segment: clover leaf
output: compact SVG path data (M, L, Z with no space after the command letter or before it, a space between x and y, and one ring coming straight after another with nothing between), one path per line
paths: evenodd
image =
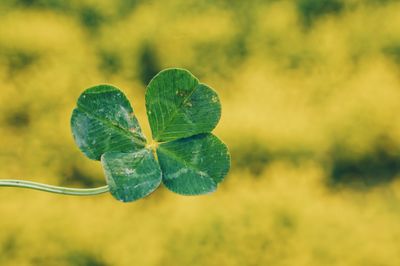
M176 193L184 195L197 195L213 192L229 171L230 165L230 156L226 145L211 133L219 121L221 114L221 106L217 93L206 85L201 83L187 70L174 68L162 71L153 78L148 85L145 97L147 113L152 134L154 144L149 144L143 134L129 102L124 94L116 87L109 85L99 85L88 89L82 93L72 114L71 121L72 132L76 143L82 152L91 159L101 160L110 192L117 199L124 202L130 202L141 198L151 193L159 186L162 181L167 188Z
M108 85L100 85L88 89L82 93L77 102L77 106L72 113L71 122L72 131L77 145L85 155L91 159L100 160L101 155L106 152L113 151L125 152L134 151L144 148L146 144L146 140L142 133L138 122L133 113L133 110L127 98L118 88Z
M102 155L101 160L106 175L106 179L111 193L114 197L125 202L132 201L143 197L149 194L159 186L161 182L161 170L151 150L147 149L143 149L139 151L130 153L108 152Z
M201 134L186 138L160 144L157 150L158 157L163 176L163 181L166 187L172 191L180 194L189 195L193 195L202 194L214 191L218 183L220 183L229 170L229 154L226 145L221 142L217 137L209 133L205 134Z
M154 140L162 142L192 136L196 134L211 132L217 124L221 115L221 106L218 96L215 91L205 85L200 83L190 72L182 69L169 69L160 72L149 83L146 93L146 104L147 112Z

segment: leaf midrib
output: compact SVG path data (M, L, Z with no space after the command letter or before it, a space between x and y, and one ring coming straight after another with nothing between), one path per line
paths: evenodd
M193 89L188 95L180 104L174 111L170 116L167 123L164 123L164 128L163 126L162 130L157 132L158 133L157 136L154 136L154 139L158 141L160 140L158 138L163 134L167 127L167 124L171 123L175 118L177 114L178 114L180 109L187 101L193 94L195 91L195 90L202 84L197 81L197 83L194 87Z
M158 146L158 150L165 153L177 161L185 167L189 166L191 168L197 172L201 172L205 173L204 177L206 177L212 180L215 184L216 185L219 183L206 172L201 170L195 166L189 163L188 163L183 159L167 149L160 146L159 148Z
M81 105L78 104L77 109L89 116L96 119L106 125L121 133L130 139L134 139L133 140L134 143L144 147L146 146L146 142L143 142L144 139L139 138L137 135L130 131L122 127L117 124L112 123L112 122L92 113L87 109Z

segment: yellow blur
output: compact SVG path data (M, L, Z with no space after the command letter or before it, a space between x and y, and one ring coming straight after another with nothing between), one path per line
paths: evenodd
M144 99L145 86L151 77L161 69L169 67L184 67L219 92L222 104L222 118L215 131L227 143L232 155L231 172L215 193L207 196L186 197L174 194L162 187L146 198L133 203L119 203L109 195L86 197L71 197L13 188L0 188L0 265L91 265L216 265L282 265L288 266L331 265L400 266L400 115L400 2L388 0L197 1L187 0L160 1L108 0L59 1L55 0L5 0L0 2L0 178L14 178L74 187L93 187L105 184L100 163L88 159L79 151L72 139L69 120L77 98L84 89L99 83L112 83L126 92L147 137L151 136L145 112Z

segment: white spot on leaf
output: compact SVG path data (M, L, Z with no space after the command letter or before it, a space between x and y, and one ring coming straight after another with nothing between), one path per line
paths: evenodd
M183 168L174 173L170 175L169 176L170 179L173 179L178 178L183 175L188 173L188 169L187 168Z
M131 175L135 173L135 171L136 170L127 168L126 170L125 168L125 174L127 175Z

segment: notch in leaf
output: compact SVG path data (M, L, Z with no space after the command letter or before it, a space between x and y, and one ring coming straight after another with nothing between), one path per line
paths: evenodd
M198 134L211 132L217 124L221 115L221 105L217 94L213 89L202 83L188 71L183 69L169 69L162 71L153 78L148 85L145 97L148 117L152 132L153 139L159 142L163 142L192 136Z
M212 134L208 133L198 135L161 144L157 149L157 153L163 176L163 182L167 188L176 193L187 195L196 195L208 193L215 191L217 187L229 170L229 165L230 157L226 145L221 142L217 137Z

